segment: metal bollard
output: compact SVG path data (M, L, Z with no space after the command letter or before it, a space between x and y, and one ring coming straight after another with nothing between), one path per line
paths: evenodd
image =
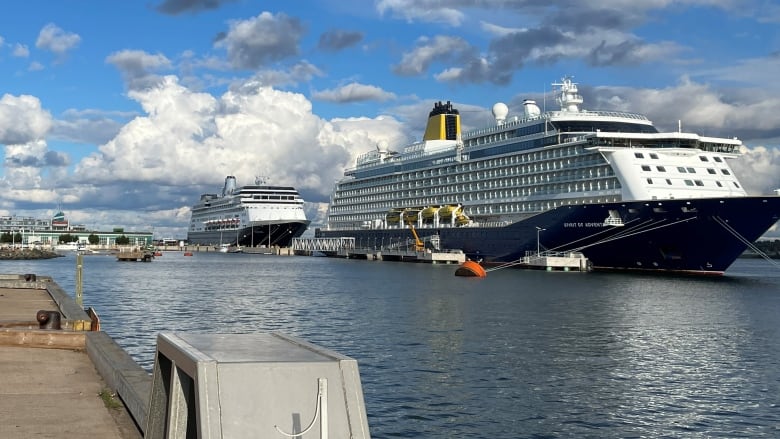
M50 329L61 330L61 314L57 311L53 311L39 310L36 315L36 319L39 323L39 329Z
M33 281L32 282L36 281L36 277L37 278L35 274L25 274L24 277L25 281L29 282Z

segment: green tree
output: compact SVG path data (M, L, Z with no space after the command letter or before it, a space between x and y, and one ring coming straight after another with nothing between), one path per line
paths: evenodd
M92 233L88 236L88 240L89 244L94 245L99 244L100 240L100 239L96 234Z
M12 241L12 237L11 233L7 232L5 232L0 235L0 242L5 243L11 243Z
M116 244L119 245L127 245L130 243L130 239L124 235L122 235L116 238Z

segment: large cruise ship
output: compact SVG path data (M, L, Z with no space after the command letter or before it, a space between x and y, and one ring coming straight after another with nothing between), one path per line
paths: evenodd
M258 178L253 185L238 187L234 176L227 176L221 194L203 194L192 209L192 215L188 233L188 243L195 244L233 246L275 246L288 247L293 239L302 235L310 223L306 218L303 207L304 201L293 187L273 186L268 185Z
M462 250L471 258L492 265L515 262L532 252L581 252L596 269L627 269L722 274L738 256L780 219L780 198L776 195L749 196L727 162L741 155L742 142L735 138L716 138L678 131L661 133L644 115L618 111L591 111L580 108L584 100L569 77L554 85L560 109L543 112L533 100L524 101L524 114L509 117L506 104L493 105L494 125L461 134L459 113L450 102L434 104L423 139L396 152L383 145L358 157L357 162L336 184L330 202L327 225L314 233L319 237L353 237L357 246L384 247L416 235L440 248Z

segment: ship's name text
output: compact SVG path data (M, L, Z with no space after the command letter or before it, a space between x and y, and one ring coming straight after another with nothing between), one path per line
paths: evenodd
M599 222L568 222L564 223L564 228L572 228L593 227L603 227L604 225L603 223Z

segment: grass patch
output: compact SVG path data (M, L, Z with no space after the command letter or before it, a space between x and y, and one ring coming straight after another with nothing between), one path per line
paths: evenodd
M109 409L118 410L123 406L121 402L118 398L116 394L109 389L105 388L98 394L103 401L105 406Z

